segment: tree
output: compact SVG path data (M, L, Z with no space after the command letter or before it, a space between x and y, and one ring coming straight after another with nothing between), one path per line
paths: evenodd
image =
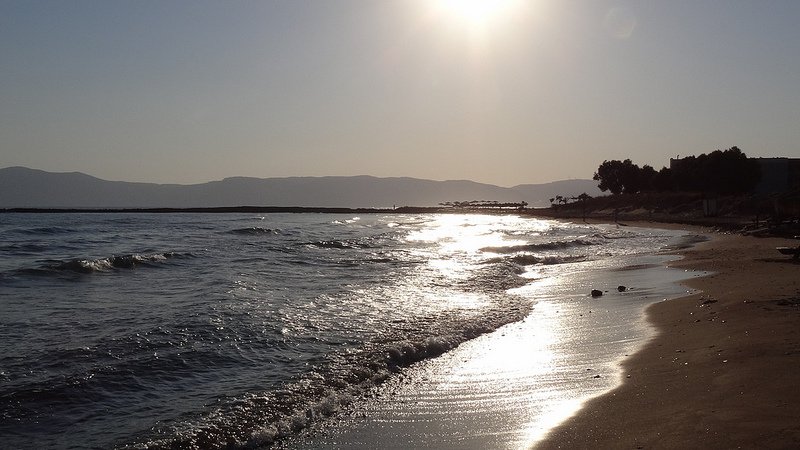
M673 161L670 168L663 167L658 173L648 164L640 168L628 159L622 161L616 160L604 161L592 178L600 182L598 186L602 191L609 191L613 194L652 191L662 192L673 191L702 192L716 194L740 194L753 192L761 177L760 166L756 160L748 158L739 148L735 146L723 151L717 150L708 154L687 157Z
M599 181L598 188L602 191L609 191L613 194L628 193L638 193L642 186L640 176L642 170L629 159L622 161L617 160L605 161L598 167L598 171L594 174L593 179Z
M724 151L717 150L709 154L704 169L708 185L706 190L722 194L732 194L752 192L760 179L760 168L755 160L749 158L736 146Z
M582 214L584 222L586 221L587 206L586 205L587 200L591 199L592 197L585 192L575 197L574 198L581 203L582 209Z
M749 159L739 148L735 146L724 151L717 150L708 154L702 154L681 159L675 164L671 176L674 190L705 192L720 194L738 194L752 192L761 177L759 164L753 159Z
M666 167L662 167L662 169L657 172L652 181L652 185L653 189L657 192L664 192L674 190L674 182L672 176L672 170Z
M656 191L656 181L658 174L652 166L648 165L643 165L639 171L638 176L638 187L639 191L645 192L649 192Z

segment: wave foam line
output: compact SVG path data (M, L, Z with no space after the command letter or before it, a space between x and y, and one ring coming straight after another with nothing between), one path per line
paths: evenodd
M75 259L63 261L59 261L46 264L37 269L23 270L23 272L42 273L58 273L69 272L83 274L87 274L109 272L118 269L133 269L139 266L144 266L153 267L169 259L187 257L191 257L191 254L181 254L173 252L166 252L165 253L139 254L115 255L105 258L91 259Z
M442 355L467 341L496 330L504 325L524 319L530 312L532 305L526 299L516 298L484 313L479 319L472 317L443 323L433 329L381 342L372 342L359 352L332 355L330 364L312 371L281 390L251 395L245 398L232 399L225 405L193 421L176 423L156 431L159 436L125 447L132 449L172 449L176 448L245 449L266 447L296 434L315 423L343 412L358 398L362 398L393 375L416 363Z
M507 257L509 262L519 266L542 265L551 265L564 264L584 261L588 258L584 255L546 255L542 256L528 253L521 253L510 257ZM492 258L486 261L486 263L493 264L500 262L506 261L506 259L502 257L498 258Z

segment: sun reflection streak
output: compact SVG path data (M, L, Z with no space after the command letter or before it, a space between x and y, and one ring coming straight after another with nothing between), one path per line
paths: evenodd
M443 215L430 222L427 226L409 235L406 239L411 242L424 242L437 244L433 250L434 254L424 254L429 266L447 279L462 280L469 276L475 265L485 262L486 255L481 249L495 247L521 245L527 242L523 238L527 235L535 235L546 231L550 225L545 222L510 216L502 217L464 214L466 215ZM511 234L507 230L515 230Z
M577 224L552 225L527 218L453 214L418 220L404 238L417 255L413 271L399 281L413 287L413 292L403 285L396 291L419 300L412 311L425 324L437 314L457 312L470 336L445 353L406 368L402 378L392 379L379 388L379 394L358 407L365 413L348 426L345 439L337 435L338 442L364 442L376 435L391 436L390 447L399 437L410 447L451 447L513 449L530 448L546 438L550 431L579 410L590 399L618 385L624 377L620 362L650 336L641 309L656 296L674 289L663 271L653 272L646 263L653 258L630 253L654 246L649 234ZM517 263L514 253L540 252L588 254L588 259L561 263ZM601 300L590 298L590 289L615 283L624 276L627 285L636 287L632 294L608 295ZM510 289L496 284L508 268L524 268L525 285ZM522 311L506 324L483 328L480 321L490 312ZM445 340L453 338L449 327L439 337ZM395 298L396 294L378 293L378 297ZM621 238L638 240L625 243Z
M477 215L443 215L432 221L428 227L411 234L406 238L410 241L435 242L441 244L441 251L448 255L458 253L475 254L483 248L507 245L519 245L527 242L510 234L499 231L499 229L517 228L522 236L546 231L550 226L546 222L528 219L524 221L517 217L500 217Z
M441 215L428 222L422 227L406 236L406 241L435 244L417 250L421 259L427 261L426 268L432 271L425 273L428 278L432 272L442 278L432 277L429 282L436 283L437 288L447 288L453 283L464 282L475 276L475 270L498 256L484 249L526 244L531 236L538 236L548 231L553 226L548 222L540 220L513 216L497 216L466 214L455 214L451 215ZM437 300L452 306L470 309L478 308L489 300L483 294L465 295L454 292L455 297Z
M461 411L467 424L495 408L514 412L516 425L497 424L501 434L508 433L508 448L527 448L544 438L550 429L577 411L584 399L601 386L614 381L614 377L606 376L599 380L574 369L580 362L565 359L565 343L583 342L584 337L576 333L577 327L566 321L580 313L572 310L578 306L560 302L551 302L555 286L566 286L573 271L582 272L592 262L575 265L569 272L563 267L556 269L545 265L529 267L525 277L531 281L520 288L508 290L509 294L538 300L530 315L521 322L510 324L489 336L461 345L457 363L447 363L445 357L433 364L455 364L458 369L449 371L436 382L434 390L444 396L426 408L444 414L448 411ZM487 249L527 244L532 236L546 235L551 225L546 222L510 216L464 215L442 215L407 237L409 241L431 243L428 267L441 275L443 283L463 280L472 274L475 266L498 256ZM482 295L459 295L449 299L439 299L461 309L487 301ZM563 387L564 377L570 378L577 396L566 396ZM427 401L427 393L411 394L418 401ZM583 378L588 378L589 384L584 385Z
M521 323L511 324L485 339L469 343L462 348L458 370L447 373L437 384L436 389L443 397L443 404L428 407L462 411L466 416L483 414L487 408L500 408L504 410L513 410L521 433L515 436L509 435L508 448L528 448L545 437L549 430L576 412L582 403L582 398L564 397L564 392L558 388L560 381L555 379L562 370L560 343L565 339L563 322L566 318L554 303L539 302L532 314ZM552 287L550 281L544 280L525 287L528 292L543 292Z

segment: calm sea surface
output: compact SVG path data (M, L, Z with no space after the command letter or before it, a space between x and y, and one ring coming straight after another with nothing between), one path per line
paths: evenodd
M248 214L0 214L0 448L214 448L260 446L295 437L303 430L339 415L380 387L398 382L398 375L415 363L436 361L458 347L511 323L523 323L544 309L536 290L524 286L564 278L568 273L615 269L647 262L648 255L678 241L682 233L598 225L570 224L511 216L453 215L371 215L275 214L262 217Z

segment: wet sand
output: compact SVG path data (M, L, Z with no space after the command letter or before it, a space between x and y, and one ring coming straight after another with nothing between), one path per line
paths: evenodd
M646 346L623 363L624 381L621 386L586 403L577 415L555 428L536 448L800 448L800 323L800 262L779 254L774 247L797 245L798 241L776 238L757 238L734 235L713 235L712 240L681 252L686 259L670 264L674 267L710 272L708 276L689 280L685 283L703 293L651 305L647 310L648 318L659 332Z

